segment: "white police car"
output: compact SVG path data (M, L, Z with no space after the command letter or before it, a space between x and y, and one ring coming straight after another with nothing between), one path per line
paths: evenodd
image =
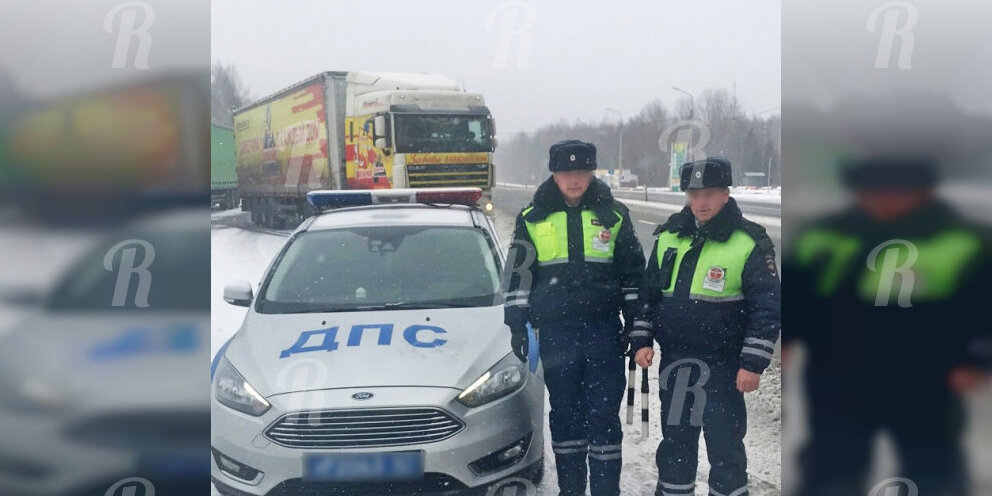
M249 308L241 329L217 354L212 367L212 478L217 489L224 494L453 494L486 487L512 476L538 480L542 473L544 387L535 350L526 365L512 355L505 326L499 279L504 257L491 221L475 204L482 192L478 188L312 192L308 199L319 210L332 208L305 221L290 237L264 275L256 295L247 281L225 286L224 300Z

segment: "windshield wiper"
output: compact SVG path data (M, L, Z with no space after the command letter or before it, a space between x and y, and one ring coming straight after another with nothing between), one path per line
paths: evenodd
M446 308L464 308L475 307L476 305L462 303L438 301L439 302L394 302L375 305L358 306L354 309L358 311L373 310L409 309L423 309Z
M325 307L327 306L297 309L288 309L276 308L278 309L263 308L263 313L339 313L380 310L419 309L462 308L467 308L478 307L479 305L445 301L437 301L435 302L399 302L341 307Z

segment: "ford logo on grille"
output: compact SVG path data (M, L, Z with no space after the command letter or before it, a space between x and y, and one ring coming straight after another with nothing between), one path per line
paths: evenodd
M359 392L352 395L352 398L356 400L367 400L373 397L374 396L372 393L368 392Z

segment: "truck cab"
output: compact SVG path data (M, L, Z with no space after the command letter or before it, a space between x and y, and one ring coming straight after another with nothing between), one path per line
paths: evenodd
M356 73L349 85L352 95L348 95L345 121L346 173L348 189L414 188L435 187L480 187L486 192L480 204L485 211L492 212L490 190L493 184L492 155L496 145L494 120L481 95L462 91L452 82L442 77L429 75L368 75ZM366 81L363 77L374 77Z

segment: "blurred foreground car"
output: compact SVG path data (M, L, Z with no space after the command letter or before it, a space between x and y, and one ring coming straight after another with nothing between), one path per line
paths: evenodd
M208 352L210 241L203 209L182 209L150 215L107 237L68 270L36 310L0 340L0 495L102 495L121 479L139 477L150 482L158 494L190 494L204 491L208 481L209 435L208 384L203 378Z

